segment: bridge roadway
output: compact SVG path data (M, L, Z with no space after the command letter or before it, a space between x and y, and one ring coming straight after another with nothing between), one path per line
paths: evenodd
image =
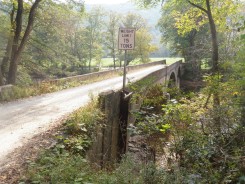
M23 145L29 141L33 136L43 132L49 129L49 127L55 123L58 123L59 120L80 107L84 106L88 103L90 99L90 95L97 95L101 92L106 91L111 89L118 90L122 88L122 76L120 77L116 77L98 82L52 93L11 102L7 103L0 104L0 166L6 163L7 158L9 154L17 148ZM139 80L144 77L153 72L161 69L167 67L164 65L158 65L151 67L145 68L128 74L127 78L135 80Z

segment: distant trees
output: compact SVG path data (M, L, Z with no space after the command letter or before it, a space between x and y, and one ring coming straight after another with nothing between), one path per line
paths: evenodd
M115 12L111 12L113 11L109 12L108 17L109 20L107 24L106 23L106 28L104 38L104 43L109 52L109 54L107 54L113 58L113 63L115 69L116 66L116 60L118 56L118 48L117 50L118 44L118 33L120 25L121 17L121 15L120 15Z
M48 76L52 76L63 77L74 71L74 68L80 68L81 65L83 65L82 60L83 57L81 51L80 53L81 47L80 46L83 41L82 37L80 36L81 32L80 26L84 20L84 14L82 9L82 5L64 4L58 4L51 1L42 3L42 7L39 11L39 15L36 20L36 26L34 27L33 34L30 40L30 43L28 47L28 52L26 60L25 66L32 66L28 68L28 73L35 77L40 78ZM74 8L81 10L82 11L74 11ZM29 63L33 65L27 64Z
M86 73L87 69L91 70L92 63L97 62L98 64L103 56L108 56L112 57L114 67L116 67L116 60L122 61L124 57L120 53L117 48L118 31L120 26L135 28L139 31L136 36L136 46L135 50L129 53L129 62L138 59L146 63L149 59L149 54L157 48L151 44L152 36L147 28L146 21L139 15L130 13L124 16L120 15L115 12L107 12L99 7L95 7L86 12L82 1L67 1L64 3L51 0L42 1L42 0L29 1L19 0L5 0L0 2L0 21L1 25L0 30L0 85L9 84L27 84L36 79L43 79L49 77L63 77L71 75Z
M151 53L157 50L157 47L155 45L151 44L152 38L152 36L147 29L148 28L140 28L136 33L136 44L135 48L132 52L134 53L135 57L139 59L141 63L146 63L150 61L150 53Z
M129 13L122 19L122 23L123 27L128 28L135 28L136 30L135 49L127 52L127 64L128 64L133 61L133 60L138 59L142 62L144 62L144 63L149 61L149 54L157 50L157 47L155 46L151 43L152 39L152 37L150 33L149 32L146 20L141 16L136 14L130 13ZM122 59L124 56L122 52L120 56L118 56Z
M87 14L86 21L86 28L87 34L86 34L89 53L89 70L91 70L91 63L93 58L97 58L99 60L101 59L103 54L102 49L102 32L104 24L104 18L103 20L104 15L103 11L101 8L97 7L93 9Z

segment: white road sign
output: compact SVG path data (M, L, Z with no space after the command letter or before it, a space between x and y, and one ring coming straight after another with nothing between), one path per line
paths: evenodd
M118 40L118 49L121 50L133 50L135 46L135 29L131 28L121 28L119 29Z

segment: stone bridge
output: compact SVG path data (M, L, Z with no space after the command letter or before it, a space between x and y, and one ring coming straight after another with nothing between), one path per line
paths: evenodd
M97 127L95 140L91 150L89 152L88 156L92 162L94 162L102 167L111 163L117 162L121 157L121 155L127 152L128 146L128 135L127 131L129 124L133 124L135 119L131 113L133 111L140 108L141 104L143 100L141 99L137 102L130 100L130 95L131 93L129 88L126 88L126 91L119 90L115 91L111 90L100 94L100 106L102 110L105 114L107 120L104 127ZM180 78L183 72L182 65L182 61L178 61L170 65L165 65L158 70L152 73L137 81L133 81L132 79L128 79L133 83L139 83L139 82L149 78L151 79L151 83L159 84L160 83L167 87L180 87ZM145 88L145 92L148 92L144 85L140 87Z
M165 67L154 72L143 78L145 79L151 77L153 77L154 83L157 84L163 84L167 87L175 87L179 88L180 84L180 80L181 76L183 73L182 65L182 61L180 60L181 61L177 61L170 65L165 65Z

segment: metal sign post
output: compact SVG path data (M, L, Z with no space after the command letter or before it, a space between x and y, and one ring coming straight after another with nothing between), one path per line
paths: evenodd
M121 28L119 29L118 40L118 49L121 50L125 50L124 68L123 79L123 91L125 91L126 81L126 72L127 56L127 50L133 50L135 46L135 29L131 28Z
M124 64L124 68L123 79L123 92L125 90L126 80L126 71L127 57L127 50L125 50Z

